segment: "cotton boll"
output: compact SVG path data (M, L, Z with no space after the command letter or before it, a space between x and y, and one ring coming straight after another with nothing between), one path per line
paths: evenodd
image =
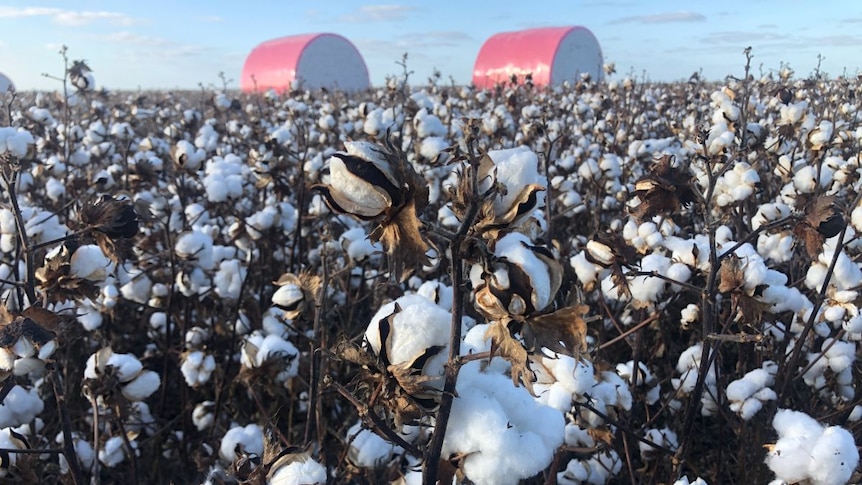
M652 428L645 431L644 438L660 447L667 449L671 451L675 451L679 445L679 441L676 433L668 428L657 429ZM656 458L657 450L653 447L640 440L638 444L641 455L644 460L651 460Z
M673 485L708 485L706 481L699 477L691 482L687 476L683 476L680 480L675 481Z
M77 248L71 256L69 274L73 277L94 281L99 281L104 280L107 275L114 267L113 262L107 257L99 246L95 245L84 245Z
M115 467L124 461L125 457L124 443L122 437L115 436L107 439L99 451L98 456L100 462L104 465L110 468Z
M391 364L410 362L430 347L435 346L447 347L451 328L451 314L423 296L408 294L380 308L371 321L364 335L374 352L380 354L383 343L380 337L380 321L395 313L396 303L401 309L392 320L389 339L389 345L386 350ZM447 353L444 349L428 361L424 368L424 374L432 376L442 376Z
M131 381L122 387L122 392L123 396L130 401L141 401L154 393L158 388L160 384L160 379L159 374L153 371L143 371Z
M247 270L237 259L231 259L219 262L219 268L213 279L216 293L222 298L235 300L239 298L242 286L246 276Z
M447 457L457 454L464 456L462 468L467 478L479 485L490 484L501 485L514 484L537 473L549 465L557 447L563 443L565 420L559 411L537 403L525 388L513 386L510 379L504 375L481 372L477 362L471 362L463 367L459 376L457 390L443 446L442 456Z
M315 460L309 458L307 459L294 461L286 465L279 467L269 478L267 485L321 485L327 483L327 475L326 468Z
M25 376L33 374L43 375L45 368L45 362L37 358L31 357L18 359L14 362L13 375L18 376Z
M204 384L208 382L212 373L215 369L216 365L214 357L201 351L192 351L185 355L180 369L187 384L191 387L196 387Z
M811 454L811 461L810 476L815 485L843 485L849 481L859 462L859 454L852 434L844 428L837 426L832 426L826 428L814 444Z
M226 462L231 463L237 459L236 450L238 444L245 453L261 456L264 448L263 430L256 424L252 423L244 427L240 426L236 426L227 431L222 439L219 451L219 455L222 460Z
M354 465L365 468L374 468L382 466L391 459L395 451L395 446L389 443L372 431L363 427L361 422L355 424L348 430L347 435L350 446L348 453L348 457Z
M543 187L547 187L547 179L538 173L538 156L526 146L502 150L490 150L487 155L493 160L496 168L496 180L508 188L507 193L494 201L495 212L499 214L511 207L523 188L531 184L536 184ZM543 206L545 202L545 192L536 192L537 202L537 207ZM484 185L490 185L490 181L480 183Z
M199 431L203 431L211 427L214 421L214 415L213 411L215 407L215 402L211 401L204 401L197 404L192 413L192 421L198 430Z
M821 350L828 361L828 365L832 371L838 373L851 366L855 360L856 356L856 343L830 339L826 339L821 346Z
M580 485L584 484L601 485L608 483L610 479L618 474L622 468L622 462L615 451L611 450L610 451L596 454L586 460L571 460L567 466L566 470L557 474L557 483L560 485Z
M806 414L801 412L784 409L777 412L773 420L773 426L778 434L778 441L769 447L766 463L779 479L789 483L811 480L814 485L839 485L847 482L858 464L859 456L852 435L845 429L835 426L824 429L822 425Z
M655 303L664 291L666 285L666 281L660 278L647 276L638 276L631 279L629 286L632 296L637 302L647 303ZM665 274L671 263L670 259L663 255L658 253L651 253L643 258L641 262L641 270L646 272L655 271L660 274Z
M0 405L0 428L12 427L16 427L30 422L44 410L44 403L40 397L37 389L33 388L28 390L18 385L15 385Z
M770 388L774 383L774 377L777 371L777 365L768 360L761 369L756 369L746 374L741 378L730 383L727 387L726 396L730 402L730 409L735 412L744 420L750 420L761 408L764 401L777 399L776 393Z

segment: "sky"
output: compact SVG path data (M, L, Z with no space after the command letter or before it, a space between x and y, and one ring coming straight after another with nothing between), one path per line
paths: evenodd
M716 2L657 0L536 0L520 1L498 0L376 1L324 0L239 1L155 0L140 2L97 0L55 1L6 1L0 8L0 71L13 80L18 89L57 90L60 84L42 74L61 75L64 67L58 50L66 44L69 58L87 60L99 86L114 90L161 89L189 89L223 85L218 73L223 73L231 88L237 88L244 59L257 44L281 36L318 32L339 33L354 43L366 60L373 85L381 85L387 76L401 73L398 63L406 52L412 83L423 84L436 69L459 84L469 84L475 59L484 41L494 33L548 26L581 25L591 30L598 40L606 61L615 63L618 76L631 75L656 81L682 80L699 70L706 79L719 80L728 75L742 76L745 61L742 49L752 46L754 75L776 71L788 63L798 77L808 76L818 66L832 77L862 73L862 2L854 0L724 0Z

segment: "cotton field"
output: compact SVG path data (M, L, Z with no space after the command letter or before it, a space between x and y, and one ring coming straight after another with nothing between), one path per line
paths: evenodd
M395 75L381 88L350 94L323 90L242 94L228 90L120 93L96 91L90 66L78 61L66 72L64 93L6 93L0 115L0 288L4 304L0 313L0 479L11 483L408 484L804 483L822 485L859 483L860 389L859 345L862 338L862 122L862 79L796 76L788 69L757 78L746 70L721 82L654 84L613 73L548 89L512 82L484 90Z

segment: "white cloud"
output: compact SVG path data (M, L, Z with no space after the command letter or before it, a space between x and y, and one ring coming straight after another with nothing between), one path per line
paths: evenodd
M0 9L0 18L15 18L41 16L52 16L63 12L62 9L57 8L37 7L22 7L24 8L3 6Z
M417 8L408 6L390 4L388 5L367 5L359 7L355 12L343 15L337 19L340 21L354 23L376 21L392 21L405 19L409 13L417 10Z
M706 17L702 14L692 12L685 11L681 12L675 12L645 15L621 17L610 22L612 24L634 23L649 24L688 22L701 22L706 21Z
M115 25L132 25L137 21L128 15L117 12L99 11L82 11L64 10L59 8L39 7L0 7L0 18L10 18L47 17L57 24L76 27L89 25L98 21L107 21Z

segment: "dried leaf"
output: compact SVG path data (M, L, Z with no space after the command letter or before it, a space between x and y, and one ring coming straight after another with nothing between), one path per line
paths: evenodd
M374 242L380 242L388 254L391 274L395 275L400 281L404 281L418 267L432 265L427 253L433 246L420 230L422 225L416 214L416 208L411 200L388 220L381 224L369 235L369 239Z
M825 241L825 237L816 229L804 221L797 224L794 228L794 234L796 238L802 241L809 257L813 258L817 257L820 252Z
M527 349L517 340L513 336L508 325L511 320L504 319L491 323L485 334L486 339L490 338L492 342L491 349L491 355L499 356L503 358L511 364L511 377L515 386L518 386L520 381L533 395L533 390L532 383L534 379L534 373L529 369Z
M719 284L718 291L724 293L729 292L737 289L743 286L744 282L744 273L740 258L734 254L732 254L722 261L719 271Z
M132 202L128 200L119 200L105 194L97 200L86 204L81 211L81 221L90 228L100 232L112 239L131 238L138 234L139 224L138 215Z
M678 211L680 207L694 202L696 198L692 185L691 177L682 171L680 167L671 166L672 156L664 156L652 167L650 174L636 181L633 195L640 200L640 204L631 209L631 213L639 220L649 219L660 214L671 214Z
M401 388L408 394L412 396L416 395L419 396L430 391L435 392L436 390L427 386L426 383L440 380L440 376L432 376L423 374L424 368L428 360L439 353L446 347L442 346L433 346L424 350L411 360L397 364L389 365L387 369L395 379Z
M836 200L835 196L827 196L813 199L808 203L805 209L805 223L816 230L822 235L827 238L833 237L841 232L846 224L840 209L836 204Z
M526 344L527 351L531 353L539 352L542 348L546 348L554 352L578 358L581 353L586 351L586 334L587 326L584 317L589 310L588 305L577 305L563 308L552 313L534 316L527 319L522 329L522 336Z
M46 329L31 319L22 316L18 316L9 324L0 327L0 347L10 347L15 344L18 339L22 337L28 338L37 348L52 340L56 337L55 333Z
M768 313L772 305L761 301L757 297L748 295L743 293L739 297L739 305L743 320L748 324L756 326L760 324L763 318L763 313Z
M599 428L587 428L587 434L595 441L599 443L604 443L610 446L613 442L614 438L613 430L612 432L608 427L603 427Z

